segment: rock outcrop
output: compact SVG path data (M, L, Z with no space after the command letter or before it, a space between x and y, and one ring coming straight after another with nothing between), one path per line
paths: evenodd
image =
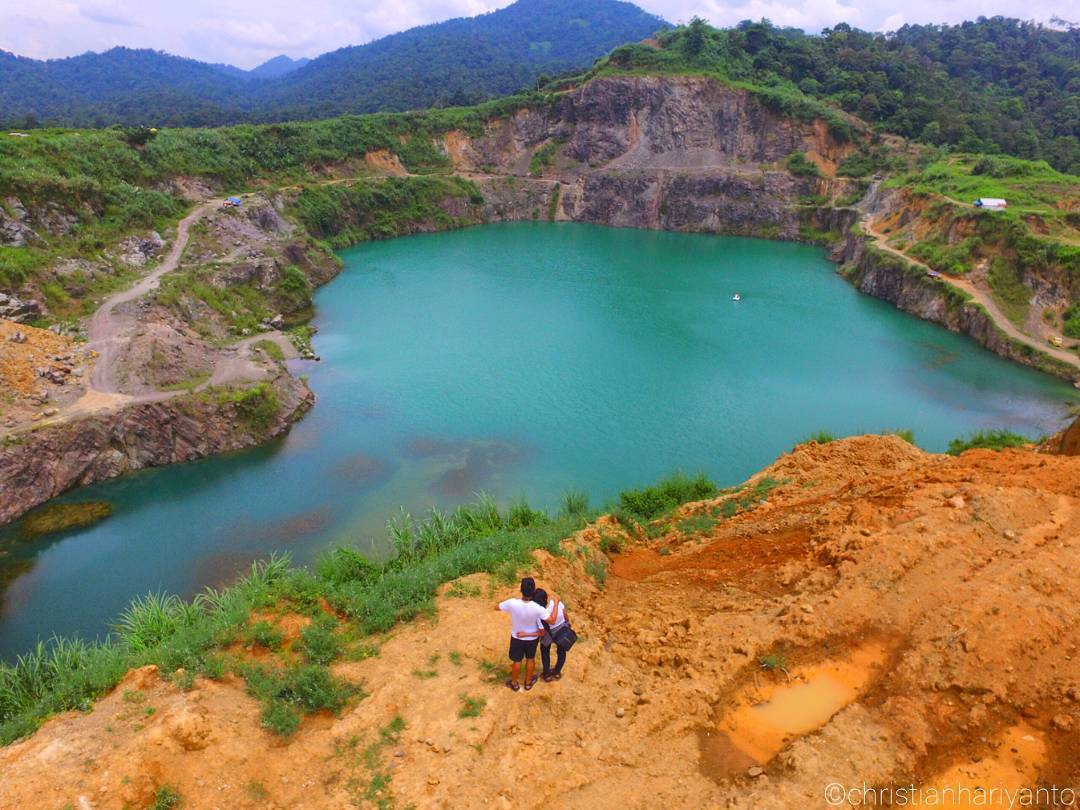
M140 469L199 459L219 453L248 448L286 432L314 404L314 395L304 382L283 373L269 384L277 403L276 413L267 423L251 423L231 399L211 393L177 397L157 402L145 402L40 429L18 437L0 449L0 524L9 522L31 508L74 487L105 480Z
M451 132L442 143L456 171L476 179L488 201L482 220L546 218L628 227L799 239L799 198L823 193L833 186L846 187L848 181L794 176L782 168L789 154L799 150L824 167L832 168L852 147L835 139L822 121L799 121L776 114L747 93L702 77L600 77L565 95L553 106L524 110L491 123L482 135ZM545 162L535 160L547 150Z
M41 315L41 306L36 300L24 300L17 297L0 292L0 318L21 323L27 323Z
M862 292L888 302L905 312L942 326L954 332L968 335L984 347L1007 359L1034 367L1069 381L1076 379L1076 369L1011 338L997 327L985 309L965 296L962 292L939 280L929 277L925 271L873 247L860 236L850 235L839 257L846 263L845 276Z

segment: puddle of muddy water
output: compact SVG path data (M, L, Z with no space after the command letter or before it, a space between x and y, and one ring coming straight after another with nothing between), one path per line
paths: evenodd
M793 671L790 678L761 686L752 685L735 699L733 707L714 728L699 733L702 769L708 775L715 778L733 775L751 766L766 764L794 738L810 733L822 727L838 712L858 699L881 671L887 657L885 645L867 644L854 649L844 659L835 659Z
M1046 743L1041 733L1024 722L1008 729L999 740L1000 744L994 753L975 763L967 762L955 765L924 785L916 800L909 805L913 807L933 807L948 810L964 810L994 806L1010 806L1008 795L1016 796L1022 789L1033 786L1047 755Z

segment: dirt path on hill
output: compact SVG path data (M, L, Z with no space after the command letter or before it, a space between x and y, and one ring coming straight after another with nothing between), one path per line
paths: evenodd
M480 573L440 589L435 614L361 641L367 650L332 663L332 672L364 689L340 715L308 715L292 737L280 738L260 726L260 707L235 674L183 691L150 668L135 671L90 711L62 713L29 738L0 750L0 808L69 805L96 809L149 806L158 787L171 784L190 808L570 808L733 807L775 810L824 807L827 784L1019 787L1026 785L1080 786L1080 610L1071 573L1080 565L1080 459L1018 451L973 451L958 458L927 454L896 437L856 437L822 445L802 444L753 480L774 482L773 488L732 516L723 505L754 490L747 488L695 505L631 538L609 517L564 542L560 556L537 551L528 572L561 596L579 636L561 680L514 694L503 686L509 620L492 607L516 588ZM263 615L287 638L283 658L296 657L294 642L309 619L282 606ZM271 653L236 643L227 652L236 660L272 663Z
M197 205L191 212L179 221L176 235L169 251L157 267L131 287L107 298L91 317L87 328L88 346L98 352L98 357L88 385L88 393L119 394L115 365L116 347L129 337L129 332L134 323L134 319L114 311L121 305L136 300L157 287L159 279L164 275L176 269L187 246L191 227L215 207L220 207L222 200L211 200Z
M1009 336L1041 352L1064 362L1080 371L1080 356L1064 349L1057 348L1022 331L1011 322L997 306L990 293L978 287L968 279L943 273L939 275L943 281L971 296L977 303L983 306L996 326ZM909 263L933 272L933 268L887 243L887 236L874 228L872 214L863 214L860 224L866 233L871 236L876 247ZM1060 333L1048 331L1048 335L1062 337Z
M220 206L222 201L215 199L200 203L178 223L176 236L168 253L157 267L133 286L107 298L89 319L87 330L89 339L86 347L98 352L83 395L52 416L34 424L18 426L13 433L42 425L53 424L118 408L134 403L162 401L184 394L184 390L148 392L132 395L122 393L119 389L117 364L121 348L136 326L135 317L117 310L125 304L135 301L155 289L163 276L177 268L190 239L190 228ZM199 391L211 386L222 386L242 380L258 380L265 376L267 370L252 358L251 348L255 343L266 340L276 343L290 360L298 355L286 336L278 332L267 332L249 337L223 348L220 357L216 358L210 379L193 389Z

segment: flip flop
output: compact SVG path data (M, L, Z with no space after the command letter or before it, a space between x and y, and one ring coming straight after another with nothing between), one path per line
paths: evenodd
M561 672L554 672L556 673L552 673L552 678L555 680L560 680L562 676Z
M537 681L537 677L535 676L525 682L524 687L525 691L531 690Z
M554 680L554 676L550 673L545 673L541 676L544 682L550 682Z
M505 684L510 689L515 692L519 691L521 687L515 680L508 679ZM529 688L528 686L525 688Z

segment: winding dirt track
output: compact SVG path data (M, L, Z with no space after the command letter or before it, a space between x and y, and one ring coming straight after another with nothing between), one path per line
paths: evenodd
M1080 356L1066 350L1056 348L1028 335L1016 327L999 309L989 293L975 286L970 280L947 274L941 274L942 279L954 287L963 291L984 308L998 328L1011 337L1041 352L1064 362L1080 371ZM888 244L886 235L874 229L871 214L864 214L860 223L865 232L873 238L876 247L907 262L923 268L929 272L933 269L920 261L909 256L902 251Z
M115 373L115 349L128 337L127 333L133 324L133 319L115 313L116 308L123 304L141 297L158 286L159 278L176 269L187 245L191 226L202 218L213 208L221 205L221 200L211 200L198 205L178 223L177 232L171 248L159 266L133 286L106 299L91 318L88 327L88 345L98 352L99 356L89 381L88 393L119 394Z
M116 312L121 305L138 299L156 288L161 277L177 268L189 240L191 227L223 202L219 198L200 203L178 223L176 236L168 253L157 267L133 286L107 298L91 317L88 326L88 346L99 353L84 395L45 423L52 424L138 402L162 401L180 395L184 391L165 391L128 395L120 392L116 367L119 350L130 337L136 323L133 316ZM209 386L219 386L242 380L259 379L266 371L250 359L249 350L254 343L266 339L276 342L288 356L294 350L284 335L275 332L255 335L226 348L223 357L218 358L211 378L195 390L201 390Z

